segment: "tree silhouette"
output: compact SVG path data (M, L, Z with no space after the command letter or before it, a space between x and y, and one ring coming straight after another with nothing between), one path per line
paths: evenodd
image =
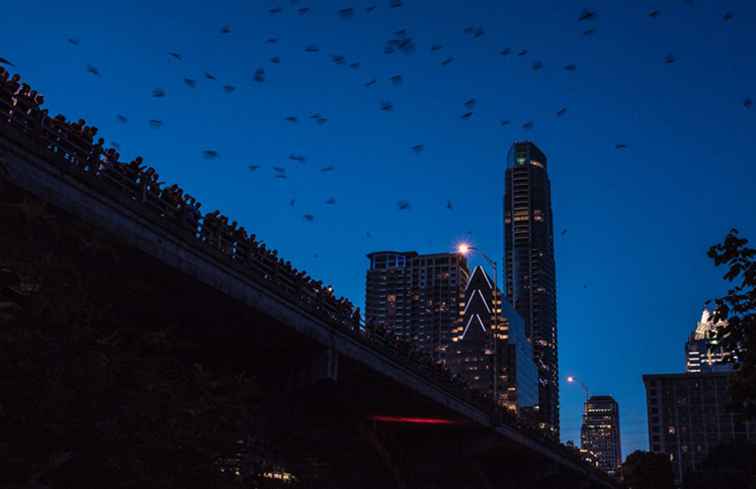
M705 460L698 466L698 470L688 473L684 478L685 482L684 489L756 489L756 480L754 476L756 469L756 445L743 442L736 442L731 444L722 445L710 451Z
M621 469L623 480L628 489L671 489L673 486L673 475L671 463L666 455L662 454L647 452L638 450L630 454L623 464Z
M112 312L119 303L123 311L137 308L128 288L99 265L118 262L118 250L89 229L74 223L64 223L59 213L35 204L24 195L0 194L0 352L0 457L3 469L0 473L0 488L135 487L185 488L190 487L239 488L245 475L244 466L253 435L249 425L260 399L256 384L236 365L224 365L214 359L202 342L183 333L175 325L149 322L149 310L144 321Z
M717 330L717 338L728 353L725 358L734 364L736 371L732 378L730 387L733 400L741 405L749 418L756 418L756 249L748 247L748 240L739 236L737 229L731 229L723 242L710 247L708 255L714 262L715 266L725 266L727 270L723 278L734 284L725 295L714 300L713 319L715 323L727 322Z

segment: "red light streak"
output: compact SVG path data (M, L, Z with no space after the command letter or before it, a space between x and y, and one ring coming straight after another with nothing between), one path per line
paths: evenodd
M413 424L449 425L461 424L461 421L457 421L445 419L435 418L402 417L390 416L371 416L370 419L374 421L398 423Z

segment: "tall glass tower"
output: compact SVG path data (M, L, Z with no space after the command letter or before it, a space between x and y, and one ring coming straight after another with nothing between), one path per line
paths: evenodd
M547 172L547 157L533 142L515 142L508 152L505 180L504 215L506 284L508 300L525 320L526 335L532 342L536 364L539 372L539 395L538 414L542 427L547 430L558 440L559 434L559 380L557 346L556 287L550 183Z

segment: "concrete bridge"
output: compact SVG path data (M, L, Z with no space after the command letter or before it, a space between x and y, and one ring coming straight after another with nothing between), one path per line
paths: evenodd
M327 468L324 479L360 487L468 487L549 488L553 487L614 488L618 483L579 459L573 451L545 437L532 425L477 397L428 364L419 361L388 339L366 334L355 322L346 306L312 281L284 266L266 250L250 251L229 237L209 235L200 217L169 206L147 180L129 179L124 168L115 166L89 143L71 136L69 128L57 126L36 115L34 107L24 114L0 107L0 200L12 193L46 204L58 217L93 229L99 238L120 248L124 260L97 265L110 268L116 281L148 280L158 284L157 292L146 294L139 307L151 307L157 321L168 316L229 354L233 351L259 379L266 398L259 421L261 432L292 459L316 456Z

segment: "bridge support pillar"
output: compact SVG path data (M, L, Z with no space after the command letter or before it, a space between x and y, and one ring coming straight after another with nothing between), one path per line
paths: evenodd
M328 423L330 418L338 411L340 402L338 387L340 364L340 356L334 347L320 347L307 351L302 351L289 355L288 363L277 372L275 379L267 381L270 388L261 410L261 418L264 422L264 430L270 432L278 432L294 431L303 427L312 427L323 422Z
M294 366L288 373L285 385L286 391L296 391L319 383L325 381L334 383L338 381L339 375L339 368L340 354L332 347L321 349L307 357L301 362Z

